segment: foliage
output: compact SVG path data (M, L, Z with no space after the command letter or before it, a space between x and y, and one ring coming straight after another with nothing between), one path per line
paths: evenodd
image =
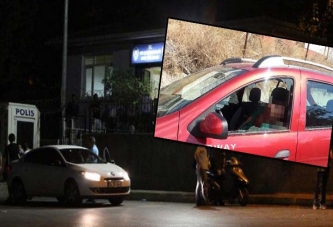
M299 26L301 30L313 37L315 36L324 37L328 37L330 30L333 26L333 0L327 0L323 5L322 1L316 0L318 1L313 2L311 8L311 10L305 11L302 12L299 21Z
M171 19L168 25L161 81L161 87L165 86L171 82L211 66L220 64L225 59L233 57L241 57L257 59L267 55L278 55L291 57L295 58L304 59L332 67L332 64L325 54L313 52L308 53L304 43L296 41L281 38L277 38L253 33L246 34L246 32L219 28L221 27L209 26L203 24Z
M113 99L118 101L122 103L131 104L137 104L141 100L143 96L150 93L151 87L150 83L143 82L133 74L131 70L114 69L112 70L108 70L105 77L102 82L104 83L107 92Z

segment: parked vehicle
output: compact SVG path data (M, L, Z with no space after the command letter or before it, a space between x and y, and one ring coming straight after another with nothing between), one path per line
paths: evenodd
M8 183L13 199L15 203L22 203L26 202L28 198L32 198L36 196L55 197L62 203L69 205L79 205L84 198L91 199L108 199L112 205L119 205L123 202L124 198L130 194L130 179L126 171L120 167L112 163L107 162L89 150L83 147L68 145L51 145L33 149L25 154L18 160L11 162L7 184Z
M232 157L232 158L226 161L226 173L223 175L217 175L210 171L208 171L207 175L208 179L209 187L208 193L210 202L214 205L224 205L226 200L230 203L233 203L236 199L240 205L245 206L248 204L249 192L249 185L250 187L249 181L242 169L239 161L236 157Z
M333 69L326 66L303 60L273 55L264 57L258 60L235 58L225 60L219 65L205 69L197 73L190 75L172 83L160 90L155 131L155 137L230 150L313 165L326 167L328 162L328 155L333 116L333 76L326 72L299 66L301 64L333 73Z

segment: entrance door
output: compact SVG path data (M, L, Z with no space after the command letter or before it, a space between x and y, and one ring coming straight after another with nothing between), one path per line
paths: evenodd
M33 148L34 142L34 122L25 121L17 119L17 136L16 140L17 144L19 144L23 145L23 144L27 143L29 148Z

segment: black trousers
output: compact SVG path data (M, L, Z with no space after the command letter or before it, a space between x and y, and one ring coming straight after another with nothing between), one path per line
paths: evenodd
M329 174L329 168L325 168L325 170L319 171L317 171L317 179L315 191L314 196L314 202L312 202L316 205L320 205L318 204L324 205L326 201L326 193L327 185Z

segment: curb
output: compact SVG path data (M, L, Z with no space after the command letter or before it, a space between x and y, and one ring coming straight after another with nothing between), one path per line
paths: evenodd
M146 201L165 202L195 203L195 197L194 192L168 191L150 190L131 190L130 195L125 199L146 202ZM313 198L313 194L306 194L284 193L279 193L275 194L250 194L248 204L254 204L289 205L312 206ZM0 197L7 197L7 186L5 182L0 182ZM327 195L327 206L333 206L333 195Z
M190 203L195 203L195 194L190 192L168 191L162 191L140 190L131 190L131 193L127 199L130 200L138 200L143 202L148 201L173 202ZM276 194L264 194L260 195L254 194L250 194L248 204L256 204L287 205L291 205L312 206L313 199L313 195L309 194L303 194L281 193ZM327 196L327 205L333 204L333 196Z

